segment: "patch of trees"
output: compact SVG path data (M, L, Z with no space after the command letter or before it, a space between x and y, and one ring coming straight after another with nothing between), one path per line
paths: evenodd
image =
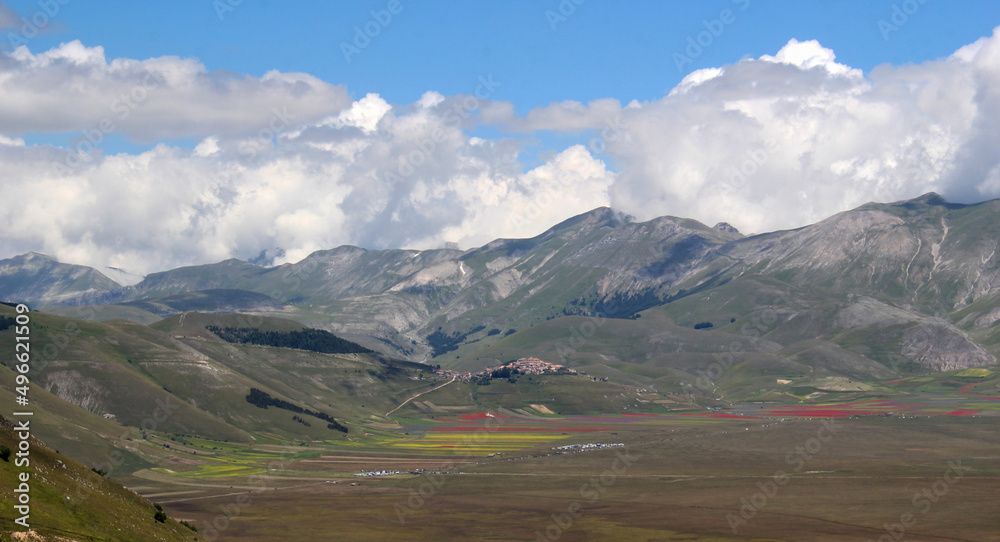
M655 306L662 305L668 302L667 298L662 298L652 290L646 290L645 292L625 295L621 291L592 303L592 310L595 315L611 318L637 319L637 313Z
M163 511L161 505L157 503L154 503L154 506L157 510L154 515L154 520L160 523L164 523L168 516Z
M511 383L515 383L522 373L519 369L511 367L499 367L482 374L472 379L473 383L481 386L490 384L493 379L506 379Z
M694 329L701 329L712 328L713 326L714 325L710 322L705 321L707 322L701 322L694 325Z
M251 388L250 392L246 397L246 401L260 408L266 409L271 406L281 409L287 410L299 414L304 414L312 416L324 421L328 422L328 428L346 433L348 432L348 428L338 422L331 416L322 412L318 412L303 408L284 400L272 397L267 393L256 388Z
M504 333L504 337L508 336L516 332L516 330L512 328L513 329L509 329Z
M394 374L398 374L405 370L416 370L422 372L432 372L436 369L440 369L440 366L434 366L422 363L408 361L395 359L385 358L376 355L374 360L382 362L387 373Z
M499 378L505 378L512 384L517 381L517 376L522 373L513 367L500 367L496 369L493 369L490 373L490 379Z
M332 354L355 353L373 353L371 350L355 343L341 338L325 330L313 329L286 332L270 331L263 331L257 328L239 327L221 327L210 325L205 328L227 342L289 348Z
M375 339L386 344L388 346L398 351L407 356L413 354L414 350L411 348L406 348L398 345L394 343L388 339L381 337L372 337Z
M519 370L515 368L509 367L501 367L495 369L491 371L490 375L492 379L498 379L502 378L509 379L519 374Z
M565 316L591 316L591 311L583 307L564 307L562 310L562 314Z
M0 317L0 332L14 326L15 322L15 319L11 317Z
M445 334L440 329L427 336L427 340L432 349L432 356L436 357L457 349L467 336L459 332L455 332L451 334Z
M427 336L427 341L432 349L432 357L437 357L455 350L472 335L487 328L483 325L478 325L465 332L456 331L449 334L442 331L442 327L439 326L436 331ZM486 336L496 335L500 333L500 329L491 329ZM513 333L515 330L508 330L507 334Z

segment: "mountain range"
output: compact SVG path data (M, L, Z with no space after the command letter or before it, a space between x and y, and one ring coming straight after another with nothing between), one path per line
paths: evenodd
M31 253L0 261L0 299L23 301L50 313L99 320L123 319L146 324L183 312L244 313L282 317L327 330L392 357L466 369L481 368L518 355L543 355L632 383L673 387L693 379L736 341L747 361L796 373L868 378L913 372L934 372L995 364L1000 345L1000 259L996 254L1000 231L1000 199L972 205L953 204L932 193L906 202L867 204L803 228L746 236L724 223L711 227L691 219L662 217L641 223L605 207L569 219L530 239L500 239L470 250L367 250L350 245L317 252L296 263L265 267L234 259L151 274L133 286L121 286L93 268L60 263L45 255ZM590 327L601 331L583 338Z
M997 256L1000 200L961 206L931 194L905 202L866 205L803 228L748 236L723 223L712 228L693 220L666 216L641 223L605 207L571 218L530 239L499 239L473 250L369 250L348 246L314 253L298 263L267 267L236 260L159 272L125 287L97 270L32 253L0 261L0 300L31 303L33 435L43 440L45 465L63 470L61 452L79 462L65 475L103 485L86 507L52 515L51 532L85 532L85 515L112 506L152 515L151 503L139 500L82 466L134 484L170 474L163 465L191 465L196 442L208 449L257 442L300 447L321 441L350 447L381 438L399 438L400 419L445 417L491 410L524 417L702 410L719 406L862 400L967 390L969 373L977 375L980 395L1000 386L1000 374L978 368L996 365L1000 347L1000 263ZM581 374L507 375L489 380L461 376L528 356L574 368ZM330 352L309 347L301 337L327 336L308 328L325 330L354 343L330 340L348 349ZM0 303L0 348L13 352L13 307ZM14 405L15 369L7 360L0 367L0 400ZM184 527L168 519L163 539L184 538ZM57 495L75 482L56 477L45 480ZM2 422L0 441L12 440Z

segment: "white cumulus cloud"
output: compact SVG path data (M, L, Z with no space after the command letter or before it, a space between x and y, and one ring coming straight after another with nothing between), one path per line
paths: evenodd
M897 201L935 190L951 200L970 202L1000 197L1000 156L995 151L1000 132L1000 35L996 30L993 35L965 47L946 58L915 65L878 67L868 74L836 62L835 53L816 42L792 40L776 54L691 73L663 99L616 108L611 104L552 104L517 118L510 108L494 107L495 121L514 131L555 130L574 132L586 126L593 137L588 147L595 153L605 152L619 171L609 195L612 205L643 220L667 214L696 218L709 224L726 220L744 231L757 232L801 226L870 201Z
M470 248L500 237L529 237L568 217L606 204L644 220L663 215L689 216L709 224L726 220L747 233L797 227L869 201L896 201L934 190L958 202L1000 198L1000 33L996 32L944 58L915 65L878 67L867 74L836 61L835 53L815 41L792 40L777 53L692 73L658 100L624 104L614 97L584 103L565 101L517 115L514 104L468 95L444 95L430 90L412 104L390 104L375 92L353 100L345 88L302 74L271 72L260 77L208 71L194 58L106 59L103 49L72 42L38 54L22 47L0 58L0 258L34 249L71 262L143 273L179 266L283 252L277 263L298 260L313 251L350 243L368 248L435 247L451 241ZM131 140L152 143L144 152L93 155L67 168L68 149L46 144L26 144L34 134L99 131L105 118ZM526 168L525 147L545 130L570 135L580 143L541 151L541 158ZM176 136L199 142L191 149L161 142Z
M76 132L98 139L113 133L122 133L137 141L153 141L164 138L255 133L268 124L276 110L301 122L312 121L340 111L352 103L345 88L324 82L308 74L271 71L260 78L219 71L208 71L198 60L167 57L137 60L123 58L107 61L102 47L88 47L76 40L37 54L22 45L10 53L0 54L0 131L9 136L29 133Z

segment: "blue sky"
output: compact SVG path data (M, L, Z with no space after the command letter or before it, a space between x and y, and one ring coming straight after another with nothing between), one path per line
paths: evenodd
M299 260L313 251L349 243L366 248L433 248L452 241L467 249L500 237L530 237L573 215L606 205L643 220L665 215L693 218L709 225L725 220L747 233L802 226L871 201L900 201L934 190L952 201L973 202L1000 197L1000 30L1000 2L916 0L870 2L721 0L698 2L494 1L490 2L190 0L167 2L82 2L78 0L0 0L0 191L0 258L34 250L71 262L125 268L141 274L176 266L283 253L276 262ZM35 34L24 20L43 26Z
M347 63L339 45L352 42L356 29L372 21L371 12L387 9L386 0L341 2L244 0L219 19L212 0L178 0L170 2L82 2L72 0L53 18L62 28L30 40L31 50L44 50L72 39L104 47L108 58L146 58L169 55L198 58L207 68L260 76L270 70L307 72L331 83L344 84L356 98L375 91L391 103L412 103L429 89L446 95L469 92L479 75L491 74L502 83L494 98L512 102L520 113L552 102L613 97L623 101L657 99L691 71L774 53L790 39L815 40L836 52L838 61L867 72L879 64L916 63L949 55L962 46L990 33L1000 21L1000 3L991 1L912 2L920 8L886 41L877 21L892 22L893 8L905 2L715 0L704 2L562 2L576 10L552 26L546 13L560 13L560 1L425 2L400 0L401 10L369 45ZM725 9L732 10L735 19L698 57L679 71L672 54L679 53ZM37 1L19 0L7 3L23 16L39 11Z

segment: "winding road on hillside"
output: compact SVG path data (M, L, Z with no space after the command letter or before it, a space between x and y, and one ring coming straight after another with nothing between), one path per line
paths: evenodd
M387 417L404 406L409 402L423 395L437 390L447 385L452 383L456 380L457 376L453 376L451 380L438 386L424 392L419 393L413 396L406 400L395 408L385 414L385 417Z

